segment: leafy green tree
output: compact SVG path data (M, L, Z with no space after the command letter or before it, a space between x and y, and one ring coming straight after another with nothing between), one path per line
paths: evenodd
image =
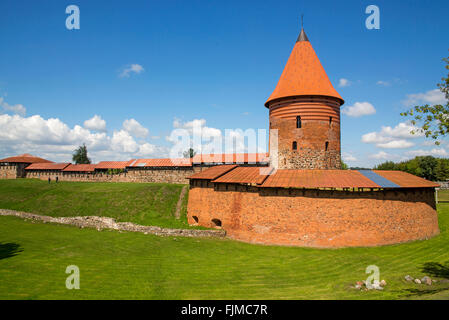
M397 170L397 167L395 163L391 161L387 161L385 162L380 164L374 167L375 170Z
M192 158L196 155L196 151L192 148L187 149L189 150L183 152L184 159L185 158Z
M345 162L344 163L342 159L341 162L341 169L344 170L348 170L349 168L348 166Z
M418 162L418 166L421 171L419 175L429 180L436 180L435 169L437 165L438 161L437 159L431 156L424 156L415 158Z
M87 152L87 148L84 143L82 147L81 145L78 149L75 150L73 155L72 156L72 161L76 164L90 164L91 162L91 161L88 157Z
M437 181L444 181L448 179L449 177L449 159L439 159L438 163L435 169L435 176Z
M442 82L438 84L439 89L445 96L446 100L446 104L439 104L431 106L427 104L422 106L416 106L405 112L400 114L403 116L412 117L411 123L415 125L419 124L420 128L411 132L414 135L416 131L424 133L426 137L430 137L435 140L435 144L439 146L440 142L437 139L447 135L449 132L449 71L447 77L442 77ZM449 57L442 60L446 63L445 69L449 70Z
M436 181L443 181L449 178L449 159L441 158L435 158L431 156L418 156L413 159L396 163L389 161L385 162L374 167L375 170L397 170L407 172L424 178L429 180Z

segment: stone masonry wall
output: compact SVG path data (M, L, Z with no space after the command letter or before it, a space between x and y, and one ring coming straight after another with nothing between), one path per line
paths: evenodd
M147 182L158 183L165 183L188 184L188 177L201 169L197 167L192 167L190 168L155 169L131 169L127 172L118 174L95 173L76 173L52 171L54 172L46 171L27 171L26 178L35 178L47 181L49 176L53 182L58 177L59 181L76 181L99 182L137 182L143 183Z
M363 192L281 189L250 187L228 184L213 184L205 181L192 183L189 194L188 213L188 223L211 227L216 225L211 219L220 219L223 228L231 238L252 243L318 247L341 247L386 245L433 237L439 233L437 213L435 209L434 190L430 188L412 189L403 189L396 191L377 191Z
M18 169L16 165L0 165L0 179L16 179L17 177L17 171Z

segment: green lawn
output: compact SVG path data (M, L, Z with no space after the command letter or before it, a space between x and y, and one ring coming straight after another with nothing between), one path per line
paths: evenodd
M97 231L93 229L79 229L72 226L34 223L14 217L0 217L0 298L7 299L437 299L449 299L449 284L438 284L430 287L406 282L402 279L408 274L419 277L432 272L442 277L449 278L449 204L439 204L439 217L441 234L429 240L398 245L372 248L320 249L252 245L229 240L163 237L133 233L122 233L115 231ZM380 268L380 277L388 282L386 290L362 292L348 287L356 281L366 279L365 268L373 263ZM65 286L65 270L68 265L78 265L81 275L81 290L67 290Z
M449 190L445 189L443 190L439 190L437 191L438 197L438 201L447 202L449 202Z
M177 228L189 228L186 217L187 195L184 199L179 220L174 219L178 199L183 185L169 184L129 183L61 182L48 184L48 182L35 179L19 179L17 180L0 180L0 208L17 210L56 217L69 216L105 216L115 218L119 221L126 221L133 222L138 224Z

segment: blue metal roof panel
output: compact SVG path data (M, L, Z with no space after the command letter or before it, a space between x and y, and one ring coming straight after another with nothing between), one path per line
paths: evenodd
M357 170L364 176L369 179L383 188L401 188L400 186L385 178L370 170Z

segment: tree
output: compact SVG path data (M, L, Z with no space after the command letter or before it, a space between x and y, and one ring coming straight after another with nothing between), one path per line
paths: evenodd
M187 151L183 152L184 159L185 158L192 158L196 155L196 151L192 148L189 148Z
M84 143L82 147L81 145L78 149L77 148L74 152L72 159L75 164L90 164L91 162L87 155L87 148Z
M341 169L344 170L348 170L349 169L347 164L341 160Z
M440 142L437 139L447 135L449 132L449 71L446 78L442 77L442 82L438 84L440 91L445 95L446 101L446 105L439 104L431 106L427 104L422 106L416 106L408 111L400 114L403 116L412 117L411 123L415 125L419 123L420 127L416 130L412 130L412 134L416 134L416 131L424 133L426 137L430 137L435 140L435 144L439 146ZM442 60L446 63L445 69L449 70L449 57Z
M385 162L380 164L374 167L375 170L396 170L397 168L395 163L391 161L387 161Z
M429 180L436 181L443 181L449 178L449 159L435 158L431 156L418 156L411 160L403 161L399 163L395 163L391 161L387 161L378 165L373 168L376 170L397 170L407 172L411 174L419 176Z
M444 181L448 179L449 177L449 159L439 159L437 166L435 168L435 176L437 181Z

